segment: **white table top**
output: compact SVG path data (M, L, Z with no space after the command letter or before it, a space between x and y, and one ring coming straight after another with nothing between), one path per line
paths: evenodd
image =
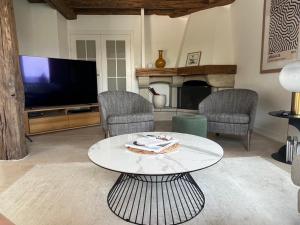
M223 157L223 150L221 146L212 140L192 135L179 133L167 132L163 132L163 134L167 134L178 139L180 146L176 151L164 154L151 155L147 155L131 152L125 146L125 144L135 140L142 135L140 134L129 134L112 137L100 141L90 147L88 154L90 160L99 166L107 169L123 173L146 175L163 175L190 172L206 168L215 164ZM151 132L149 133L142 133L145 134L162 134L162 132Z

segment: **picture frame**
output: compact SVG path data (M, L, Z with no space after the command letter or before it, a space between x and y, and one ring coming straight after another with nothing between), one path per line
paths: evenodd
M186 66L199 66L201 57L201 51L197 51L199 52L192 52L187 54Z
M283 67L287 64L293 61L300 59L300 37L299 33L300 25L300 20L298 15L295 15L299 12L294 8L300 7L300 0L284 0L280 2L280 8L277 4L279 4L277 0L264 0L263 28L262 29L262 43L261 54L260 73L276 73L280 72ZM290 16L288 17L282 17L283 14ZM285 28L287 27L291 28L288 30Z

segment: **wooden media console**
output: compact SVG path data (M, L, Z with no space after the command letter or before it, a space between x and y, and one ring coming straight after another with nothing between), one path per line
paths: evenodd
M85 127L99 125L100 123L100 117L99 108L98 104L89 104L85 105L62 106L58 107L49 107L39 108L25 109L25 115L24 113L25 121L25 130L27 135L33 135L52 132L72 129Z

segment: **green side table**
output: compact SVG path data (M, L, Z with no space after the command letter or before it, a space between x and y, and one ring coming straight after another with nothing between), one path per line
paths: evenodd
M173 116L172 121L172 131L175 132L191 134L203 137L207 137L207 119L205 116L201 115L181 115L179 116Z

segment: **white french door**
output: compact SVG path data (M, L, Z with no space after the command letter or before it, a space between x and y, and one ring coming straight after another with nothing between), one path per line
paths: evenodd
M97 35L81 35L75 34L71 36L71 44L70 53L71 57L75 59L96 61L97 66L98 82L98 92L101 92L109 90L131 90L131 60L130 35L105 35L101 34Z
M99 35L72 35L71 38L71 43L70 54L73 59L86 60L90 61L94 61L96 62L97 70L97 79L98 93L101 92L102 88L102 83L100 73L101 75L101 54L100 50L101 48L101 44Z
M103 79L107 82L103 82L103 86L104 90L131 90L131 79L130 46L130 39L129 35L103 35L102 40L102 45L103 49L102 54L102 73Z

